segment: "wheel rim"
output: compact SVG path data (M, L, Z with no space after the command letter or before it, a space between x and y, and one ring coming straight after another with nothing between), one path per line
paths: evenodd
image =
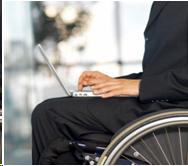
M159 120L146 125L136 130L126 137L118 144L116 146L111 152L110 154L103 157L103 160L101 160L100 159L99 164L115 164L116 161L127 148L132 144L139 138L144 136L151 132L159 129L169 127L167 126L183 125L187 124L188 126L188 117L171 117L173 118L168 118ZM164 152L162 147L160 147L160 142L158 140L157 142L157 138L154 133L153 137L156 139L156 141L162 152L167 163L167 164L171 164L168 158ZM183 164L184 162L182 156L182 150L180 152L181 154L181 158ZM146 159L145 158L145 162L152 164ZM179 134L180 142L181 142L181 135L182 134ZM179 127L178 132L181 133L181 127L180 129ZM180 144L180 149L182 149L182 143L181 143ZM134 149L135 151L136 153L136 149ZM144 157L145 156L141 157L144 158ZM160 163L159 160L158 163Z

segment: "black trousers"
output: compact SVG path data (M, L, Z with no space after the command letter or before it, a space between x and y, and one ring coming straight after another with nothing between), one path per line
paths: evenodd
M105 99L99 98L81 98L64 97L60 98L50 99L43 102L36 107L32 114L32 154L33 164L80 164L74 156L71 151L69 146L69 142L71 138L78 140L87 139L87 135L98 134L106 134L112 136L122 127L129 122L147 113L149 113L148 110L153 111L159 110L160 106L157 104L153 104L151 110L150 104L141 104L137 98L129 98L117 97ZM102 140L107 144L108 144L110 140ZM96 141L97 138L92 138Z

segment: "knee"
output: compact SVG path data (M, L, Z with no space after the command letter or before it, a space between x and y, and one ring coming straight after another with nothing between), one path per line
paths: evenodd
M63 98L55 98L53 99L49 99L44 101L36 106L32 113L31 117L31 121L32 125L42 121L45 121L46 119L50 120L52 117L57 116L64 115L68 116L73 114L71 110L69 109L68 109L72 103L70 103L69 99Z
M47 101L45 101L41 103L36 106L33 111L31 117L31 123L33 124L38 121L43 119L46 113L47 109L47 104L48 106Z

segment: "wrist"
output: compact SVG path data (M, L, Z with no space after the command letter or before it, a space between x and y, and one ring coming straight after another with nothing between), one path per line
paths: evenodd
M140 88L140 84L141 80L139 79L140 80L135 80L135 95L138 96L139 96Z
M131 80L133 79L129 80L129 84L128 85L130 86L127 87L128 93L128 95L132 96L137 97L139 96L139 92L140 82L142 80Z

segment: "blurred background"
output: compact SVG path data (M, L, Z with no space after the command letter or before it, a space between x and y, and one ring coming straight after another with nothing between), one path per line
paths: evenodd
M30 119L32 111L37 104L46 99L55 97L64 96L64 93L56 80L51 73L39 52L36 48L36 43L41 43L44 47L48 55L50 60L54 65L62 79L65 81L67 86L71 89L75 89L79 75L86 70L97 70L113 76L125 75L134 72L138 72L142 71L141 62L144 51L144 40L143 33L148 20L152 1L133 1L106 1L47 1L5 1L4 4L4 68L5 75L4 82L5 122L5 126L4 148L5 146L4 158L5 164L12 165L31 164L31 130Z

